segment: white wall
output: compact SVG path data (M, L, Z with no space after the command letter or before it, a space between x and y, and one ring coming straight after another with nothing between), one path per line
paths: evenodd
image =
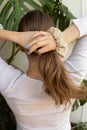
M87 0L62 0L65 5L70 9L73 14L77 17L84 15L86 15L87 13Z
M81 10L81 1L83 0L62 0L63 2L69 9L74 15L74 16L79 17L80 16L82 11Z

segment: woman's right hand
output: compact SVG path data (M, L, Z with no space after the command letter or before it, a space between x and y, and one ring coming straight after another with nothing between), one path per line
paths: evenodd
M50 33L41 31L33 31L31 32L18 32L17 38L16 42L21 46L24 47L28 47L25 49L29 50L30 53L35 52L37 52L39 55L45 53L49 51L55 50L56 48L56 43L53 37Z
M21 46L24 47L27 45L29 45L29 44L32 40L32 36L37 32L32 31L30 32L14 32L15 34L15 38L11 40L15 40L13 41L17 43Z
M50 33L41 31L37 31L21 32L17 32L5 30L0 30L0 40L12 41L18 43L18 45L22 47L27 49L27 51L28 49L30 53L35 52L39 53L37 54L42 54L47 52L50 51L55 50L56 48L56 43L53 37Z

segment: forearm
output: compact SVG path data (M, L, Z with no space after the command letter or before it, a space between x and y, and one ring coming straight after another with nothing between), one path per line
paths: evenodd
M65 42L70 43L75 40L79 38L80 37L80 33L78 28L77 28L75 24L71 24L68 28L63 31L63 38Z
M64 40L68 43L72 42L72 41L76 40L76 39L81 37L87 35L87 16L82 16L84 17L81 17L77 19L72 20L73 23L65 30L64 30L63 34L64 36Z
M23 47L27 44L31 42L31 40L34 40L29 37L32 35L36 33L34 31L20 32L11 31L5 30L0 30L0 40L2 40L11 41L16 43Z
M17 34L18 32L9 31L5 30L0 30L0 40L3 40L16 42L17 40Z

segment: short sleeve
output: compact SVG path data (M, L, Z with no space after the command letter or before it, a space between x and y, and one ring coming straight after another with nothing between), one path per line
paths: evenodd
M2 94L6 94L11 90L12 84L14 84L16 80L19 76L21 73L21 71L17 69L12 66L7 64L1 57L0 60L0 91Z
M83 35L87 35L87 16L84 16L80 17L81 18L71 20L71 24L73 22L75 24L78 29L80 33L80 37L85 36Z

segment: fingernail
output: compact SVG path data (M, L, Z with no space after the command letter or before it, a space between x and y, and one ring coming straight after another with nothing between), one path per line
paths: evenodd
M28 44L23 47L26 49L30 48L29 47L29 45Z
M25 53L28 55L30 55L30 51L29 50Z
M28 37L31 39L32 39L32 34Z

